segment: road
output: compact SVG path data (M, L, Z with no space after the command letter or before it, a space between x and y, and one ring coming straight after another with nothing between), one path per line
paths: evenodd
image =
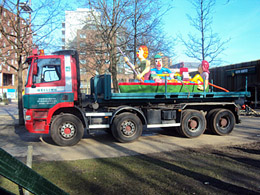
M260 117L241 116L242 123L237 125L232 133L227 136L219 136L208 134L207 133L197 138L191 139L179 137L177 133L164 131L159 129L151 131L144 131L143 136L133 143L117 143L112 136L102 131L95 131L89 135L85 134L83 138L77 145L70 147L61 147L54 145L49 135L32 134L26 131L25 126L18 126L18 120L17 103L12 103L7 106L0 105L0 147L16 157L23 158L27 156L27 149L29 145L33 145L33 158L37 160L57 161L62 160L72 160L98 158L102 158L123 156L152 153L157 152L164 152L189 148L216 147L250 143L260 141Z

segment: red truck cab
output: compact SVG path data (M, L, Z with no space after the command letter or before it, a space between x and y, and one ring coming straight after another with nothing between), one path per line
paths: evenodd
M48 134L51 120L54 112L61 108L72 108L79 103L79 85L80 87L79 70L78 55L76 51L68 50L64 51L59 51L52 54L54 55L46 55L40 54L36 51L33 52L33 55L27 58L27 62L29 66L26 84L25 87L25 93L23 97L24 110L25 124L28 131L32 133L41 133Z

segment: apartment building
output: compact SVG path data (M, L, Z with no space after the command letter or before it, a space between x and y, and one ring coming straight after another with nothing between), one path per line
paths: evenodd
M17 42L16 36L17 30L15 21L17 20L17 16L13 13L6 9L1 6L1 14L0 19L1 27L7 36L5 36L0 31L0 98L3 98L4 94L8 97L6 98L15 99L17 95L18 80L17 71L11 66L18 67L17 57L17 53L15 51L15 46ZM25 31L29 31L28 26L28 21L20 17L20 23L21 37L25 40L27 45L32 43L32 39L31 35L26 37L22 37L25 33ZM23 75L24 79L27 76L25 72ZM10 39L14 44L9 43Z

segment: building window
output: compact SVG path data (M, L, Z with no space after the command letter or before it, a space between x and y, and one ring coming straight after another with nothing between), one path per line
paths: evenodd
M80 47L86 47L86 43L81 42L80 45Z
M86 34L84 33L80 33L80 38L84 38L85 39L86 38Z
M86 52L85 51L81 51L80 54L81 55L86 55Z
M83 59L81 60L80 61L81 64L86 64L86 60Z
M87 73L87 72L86 68L81 68L80 70L80 74L83 75Z
M98 40L102 40L102 36L99 34L94 36L96 37L95 38Z
M102 47L102 43L98 42L100 43L96 43L96 47Z
M12 74L7 74L3 73L3 86L8 86L12 85L13 81L12 83Z

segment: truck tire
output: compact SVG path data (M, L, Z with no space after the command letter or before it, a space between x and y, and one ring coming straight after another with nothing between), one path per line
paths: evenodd
M141 136L143 128L143 126L141 120L135 114L129 113L123 113L117 116L116 116L112 124L111 131L112 129L112 133L115 139L122 143L131 142L137 139Z
M214 134L221 135L226 135L231 133L235 125L235 117L233 113L229 110L225 109L219 109L221 110L216 110L213 114L210 121L210 126L211 130Z
M215 133L210 129L214 128L212 126L212 119L214 114L220 110L222 109L220 108L216 108L218 109L213 109L208 112L206 116L207 124L207 128L206 128L209 133Z
M178 128L177 126L177 133L181 136L185 136L182 131L182 129L180 125ZM190 111L189 108L188 110L184 110L182 111L181 120L183 119L186 113Z
M184 136L188 138L192 138L197 137L204 133L204 132L206 128L206 120L204 115L202 112L195 110L187 110L182 114L181 125L179 128L179 133Z
M53 140L57 145L62 146L72 146L78 143L81 139L83 137L84 131L83 125L80 119L77 117L71 114L62 114L64 115L60 115L56 116L51 125L51 136Z

